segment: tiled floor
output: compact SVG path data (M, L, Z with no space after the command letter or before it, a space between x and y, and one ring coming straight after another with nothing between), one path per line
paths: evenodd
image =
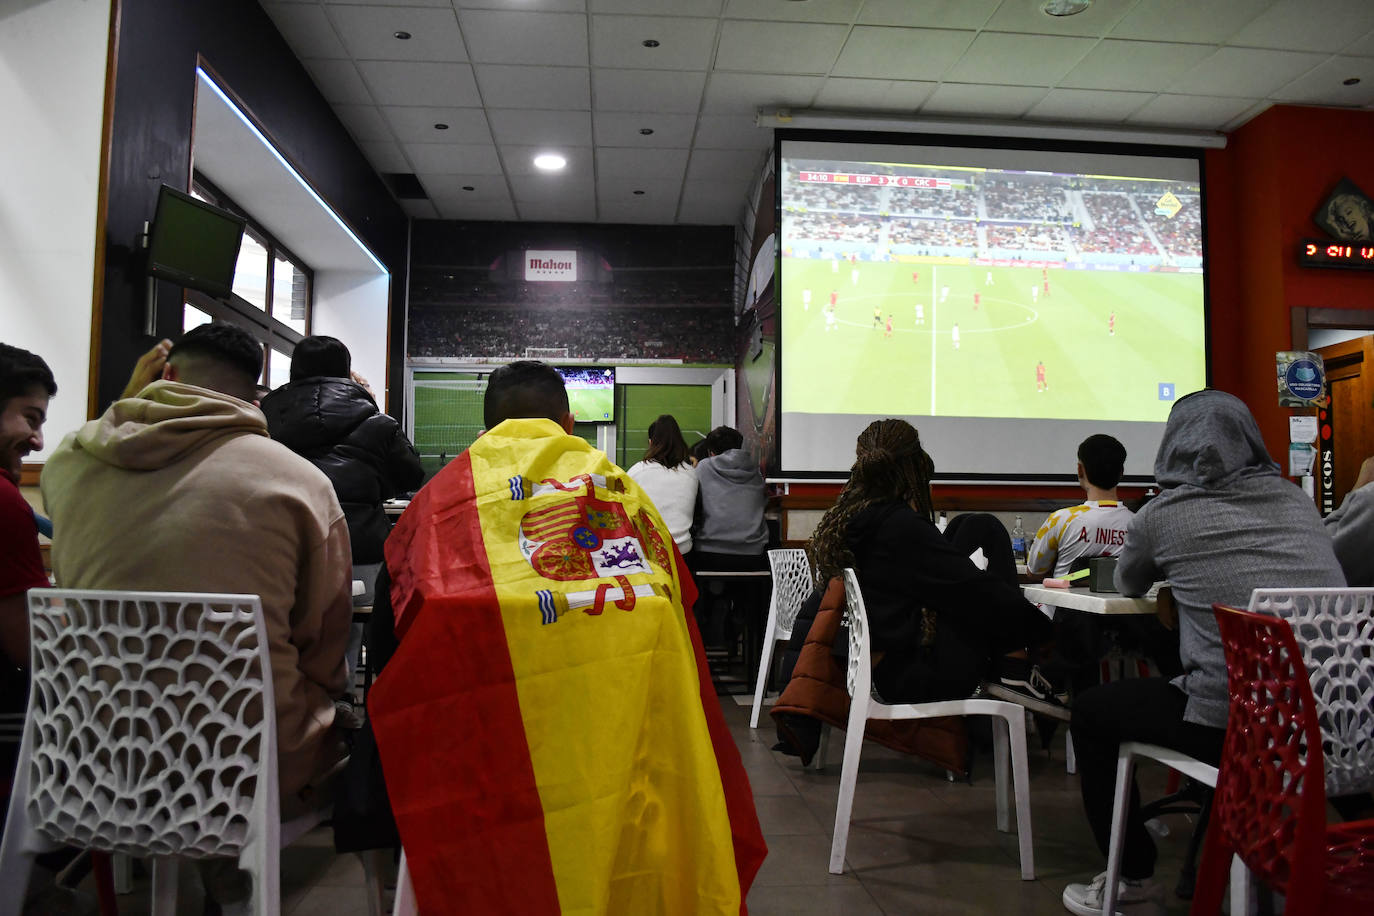
M1076 778L1065 774L1062 731L1051 756L1033 749L1031 769L1036 881L1019 879L1016 836L996 831L992 781L986 754L977 759L974 783L951 783L936 766L866 744L858 785L845 874L835 877L826 872L839 776L837 761L821 771L803 770L798 760L769 750L776 738L768 718L757 732L748 728L748 709L722 696L724 711L749 774L769 852L749 897L749 910L754 916L832 914L863 916L870 914L1064 914L1059 895L1067 881L1085 881L1103 868L1082 815ZM283 915L298 916L366 916L361 864L355 856L335 856L327 827L285 850L282 856ZM1159 878L1171 890L1193 825L1183 816L1166 818L1170 834L1160 842ZM1146 763L1141 786L1147 799L1163 791L1164 770ZM183 913L199 914L199 894L195 877L183 873ZM123 913L147 912L146 881L140 881L140 893L119 899ZM1169 894L1165 911L1149 906L1141 913L1187 913L1187 903ZM843 742L834 741L830 753L838 761Z

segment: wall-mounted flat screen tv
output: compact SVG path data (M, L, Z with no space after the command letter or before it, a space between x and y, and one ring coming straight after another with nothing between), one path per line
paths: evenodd
M615 370L611 368L556 367L566 386L571 411L575 421L601 423L614 421L614 400Z
M155 277L204 292L219 299L231 295L235 269L246 220L235 214L209 204L185 193L164 185L160 191L148 249L148 272Z
M1036 480L1074 478L1076 444L1094 432L1115 435L1128 448L1127 475L1148 478L1164 423L1176 399L1208 383L1201 159L1192 149L1081 144L1036 147L1033 141L968 141L947 137L814 139L794 132L779 138L779 448L782 473L831 477L852 467L856 435L873 419L896 416L913 422L941 478Z

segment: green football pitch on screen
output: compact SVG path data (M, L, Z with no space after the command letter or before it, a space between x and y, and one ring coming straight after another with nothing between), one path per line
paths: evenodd
M1033 267L989 267L966 263L848 262L783 258L782 410L802 413L1164 421L1176 397L1205 386L1202 324L1203 276L1197 273L1102 271Z
M583 388L572 386L567 387L570 409L577 422L605 422L613 419L614 403L614 390L611 385Z

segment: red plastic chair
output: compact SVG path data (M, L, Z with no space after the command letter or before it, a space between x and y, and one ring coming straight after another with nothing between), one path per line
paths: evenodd
M1240 857L1255 878L1286 898L1286 916L1374 913L1374 820L1326 824L1324 763L1316 704L1298 645L1286 620L1214 604L1228 667L1230 714L1209 828L1191 914L1212 916L1220 911L1232 852Z

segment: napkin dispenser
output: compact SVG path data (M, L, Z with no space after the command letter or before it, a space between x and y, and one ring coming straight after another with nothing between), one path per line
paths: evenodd
M1117 563L1117 557L1102 557L1089 560L1088 588L1091 592L1115 593L1114 576Z

